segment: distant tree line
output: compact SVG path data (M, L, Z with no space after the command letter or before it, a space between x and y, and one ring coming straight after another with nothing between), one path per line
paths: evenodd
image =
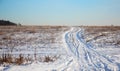
M0 20L0 26L18 26L16 25L21 26L21 24L17 24L9 21L4 20Z

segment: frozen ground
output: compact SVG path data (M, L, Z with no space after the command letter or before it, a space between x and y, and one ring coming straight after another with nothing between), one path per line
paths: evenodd
M120 35L120 30L108 32L108 30L106 33L106 31L93 34L89 33L91 32L86 31L86 27L56 27L58 28L52 27L45 27L47 28L37 27L30 27L30 30L28 27L24 27L24 30L19 28L21 30L15 31L16 28L15 27L13 31L13 28L7 30L6 28L2 29L1 28L0 43L0 53L1 57L0 60L2 60L3 55L7 54L11 55L13 61L10 64L10 61L6 62L1 62L0 69L0 71L120 71L120 53L119 55L120 47L119 41ZM20 64L16 64L15 60L13 59L19 58L21 54L25 61ZM11 33L9 33L5 31L9 31ZM105 34L103 37L103 33ZM110 35L107 34L110 33ZM11 32L12 30L12 34ZM102 33L102 37L101 35ZM108 42L109 40L109 44Z

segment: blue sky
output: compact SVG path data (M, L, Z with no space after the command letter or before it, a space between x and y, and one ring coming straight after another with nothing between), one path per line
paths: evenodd
M20 23L26 25L119 25L120 23L120 0L0 0L0 19L9 20L16 23Z

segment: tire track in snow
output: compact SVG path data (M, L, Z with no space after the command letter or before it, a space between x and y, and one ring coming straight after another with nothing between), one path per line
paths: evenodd
M73 57L74 62L77 62L75 63L79 65L75 67L74 70L75 70L84 71L82 70L88 71L92 71L90 70L95 71L119 71L119 66L117 66L117 62L116 64L112 59L107 58L106 56L101 54L93 49L92 46L91 46L88 44L86 44L82 36L82 32L84 32L79 28L73 28L70 32L66 33L65 38L66 42L68 46L68 50Z

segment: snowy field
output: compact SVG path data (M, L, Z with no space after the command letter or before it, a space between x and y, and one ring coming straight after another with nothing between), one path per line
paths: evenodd
M120 71L120 27L103 27L91 26L92 27L85 26L80 27L52 26L14 26L5 27L1 26L0 29L0 71Z

